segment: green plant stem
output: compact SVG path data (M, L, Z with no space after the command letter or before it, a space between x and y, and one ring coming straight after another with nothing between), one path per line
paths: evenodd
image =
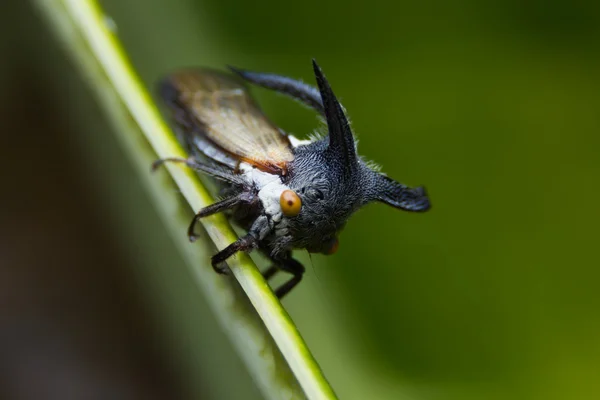
M193 256L194 252L183 250L185 255L212 307L264 395L269 399L291 398L332 399L336 397L291 319L271 290L250 258L243 253L227 262L247 297L235 295L235 287L225 278L216 276L206 259ZM53 27L55 32L77 64L116 127L117 133L140 166L152 157L187 157L171 131L164 123L150 96L138 79L108 20L95 0L34 0ZM200 209L213 201L192 170L170 163L166 167L175 183L193 210ZM237 238L227 221L220 215L201 220L212 242L221 250ZM158 190L151 191L164 215L173 215L171 193L173 188ZM184 233L186 224L182 218L176 217L174 224ZM138 137L144 137L156 154L145 150ZM253 308L247 307L248 298Z

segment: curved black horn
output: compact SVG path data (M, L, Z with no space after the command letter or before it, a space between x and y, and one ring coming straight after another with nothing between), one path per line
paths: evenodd
M300 81L287 77L270 73L263 73L250 71L237 68L232 66L227 66L230 70L245 80L262 87L273 90L288 96L312 108L324 116L323 106L320 94L317 88Z
M417 212L427 211L431 206L427 193L424 187L411 188L392 179L378 172L372 171L370 182L367 190L366 199L370 201L376 200L387 204L394 207L408 211Z
M321 96L329 134L329 146L328 151L332 152L337 156L341 156L345 163L346 168L353 172L357 168L358 163L354 139L349 123L340 104L332 90L328 82L320 68L313 58L313 66L317 82Z

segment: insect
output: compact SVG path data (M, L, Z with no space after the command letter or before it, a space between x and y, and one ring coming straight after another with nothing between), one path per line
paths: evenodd
M155 166L165 162L180 162L219 181L221 200L200 210L193 219L188 231L190 241L196 240L194 228L199 219L220 212L227 212L231 219L248 233L212 257L212 266L219 273L227 273L226 260L238 252L247 252L257 249L270 258L273 265L262 274L267 280L280 270L292 274L291 278L274 291L280 299L300 282L305 270L302 264L292 257L292 249L305 249L312 253L334 254L338 247L338 235L351 215L367 203L378 201L406 211L427 211L431 205L423 187L410 188L375 170L357 154L355 140L344 111L318 64L312 60L318 88L280 75L246 71L230 67L234 75L207 69L184 70L173 74L160 81L159 92L170 113L180 140L189 153L189 159L170 158L158 160ZM317 111L326 121L328 134L308 141L300 141L274 125L262 112L249 93L244 81L287 95Z

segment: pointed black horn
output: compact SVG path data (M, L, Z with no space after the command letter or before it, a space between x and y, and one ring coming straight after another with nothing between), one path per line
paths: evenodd
M358 163L354 139L349 123L340 104L332 90L328 82L320 68L313 58L313 66L316 79L320 92L329 133L329 146L328 151L332 152L337 156L341 156L345 163L346 168L352 171L356 170Z
M387 204L407 211L418 212L427 211L431 207L429 198L424 187L411 188L377 172L372 172L374 173L371 190L367 197L370 200L380 201Z

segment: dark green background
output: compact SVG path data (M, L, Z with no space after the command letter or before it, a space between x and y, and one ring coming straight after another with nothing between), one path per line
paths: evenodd
M590 399L600 397L600 276L597 252L599 214L600 86L600 3L590 1L418 2L349 1L255 2L135 0L104 2L137 69L149 86L170 70L193 65L222 67L226 64L297 77L312 83L310 60L316 57L349 114L363 156L382 165L384 171L402 183L427 186L434 207L429 213L413 215L377 204L367 207L352 218L340 239L340 250L334 257L302 256L308 267L308 278L284 302L341 398L437 399L462 398ZM283 98L261 90L254 91L267 113L285 129L303 138L320 126L313 113ZM210 365L221 351L215 348L214 354L204 352L201 364Z

